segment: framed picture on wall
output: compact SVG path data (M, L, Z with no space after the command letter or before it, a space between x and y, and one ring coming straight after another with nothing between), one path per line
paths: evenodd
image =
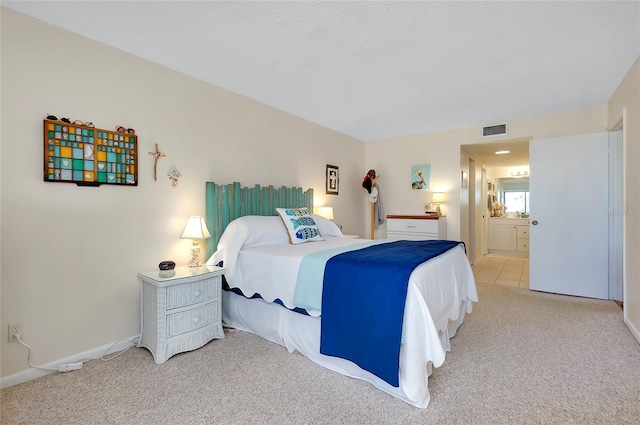
M45 182L74 183L79 186L96 186L105 185L138 186L138 140L133 129L106 130L97 128L90 122L86 123L78 121L71 122L67 119L63 121L54 116L49 115L43 122L44 146L44 164L43 176Z
M338 166L331 165L327 164L326 167L326 194L330 194L337 195L339 194L339 170Z
M411 168L411 187L416 190L421 189L425 190L430 188L430 164L422 164L420 165L413 165Z
M462 171L461 176L461 188L463 189L467 189L468 187L468 174L466 171Z

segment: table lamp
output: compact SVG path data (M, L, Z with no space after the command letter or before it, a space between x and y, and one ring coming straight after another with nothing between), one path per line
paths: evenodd
M441 211L440 204L445 202L445 197L443 192L434 192L432 196L432 202L436 204L436 211L438 215L438 216L442 216Z
M334 208L325 206L326 207L316 207L314 212L318 215L330 220L334 220L333 209Z
M199 216L190 216L185 227L180 239L193 239L193 243L191 249L192 253L192 257L188 265L190 267L198 267L202 265L200 258L200 251L199 240L203 240L212 237L208 230L203 217Z
M331 207L314 207L314 214L318 215L332 221L334 220L333 208ZM335 223L341 231L342 230L342 226L336 223Z

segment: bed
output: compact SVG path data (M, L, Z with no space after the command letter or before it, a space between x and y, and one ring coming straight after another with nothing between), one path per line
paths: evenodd
M215 245L209 245L207 265L224 265L226 289L223 293L223 322L226 326L255 334L267 340L283 346L290 352L297 351L316 363L337 372L369 382L375 387L419 408L426 408L430 400L428 379L433 367L441 366L450 347L449 341L472 308L472 303L478 300L474 279L462 244L454 244L444 252L417 265L408 275L402 307L395 383L359 361L325 354L330 310L328 300L322 300L331 286L320 287L320 296L317 288L301 293L303 277L317 281L319 263L313 263L311 259L325 258L325 276L329 276L329 263L338 258L358 254L364 250L385 250L391 241L380 240L372 241L344 238L339 228L331 221L310 213L303 217L284 215L283 211L302 210L301 205L312 211L312 191L301 192L295 196L274 194L280 200L270 201L263 198L272 196L274 188L245 189L259 194L242 193L238 185L222 186L207 182L207 219L214 222L211 230ZM318 234L303 243L292 243L292 235L306 227L297 222L311 219ZM299 228L287 229L286 222L294 222ZM244 204L263 205L263 211ZM280 188L287 194L289 188Z

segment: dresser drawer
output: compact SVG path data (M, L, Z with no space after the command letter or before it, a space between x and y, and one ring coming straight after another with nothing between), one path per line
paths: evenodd
M438 240L438 233L421 233L399 232L387 232L387 239L392 240Z
M219 302L211 302L200 307L178 313L172 314L167 317L167 337L171 337L192 331L201 328L218 320L219 310Z
M529 240L527 239L518 239L517 242L517 251L522 252L529 252Z
M438 220L414 219L388 219L387 226L387 231L390 232L413 233L429 233L438 235Z
M528 239L529 237L529 227L527 226L516 226L517 230L517 238L520 239Z
M170 310L203 302L215 298L219 296L220 285L219 283L220 277L216 276L195 283L166 287L167 294L166 309Z

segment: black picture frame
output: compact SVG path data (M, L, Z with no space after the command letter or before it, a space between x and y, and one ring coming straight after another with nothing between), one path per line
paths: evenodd
M326 194L333 195L339 195L339 167L334 165L326 164Z

